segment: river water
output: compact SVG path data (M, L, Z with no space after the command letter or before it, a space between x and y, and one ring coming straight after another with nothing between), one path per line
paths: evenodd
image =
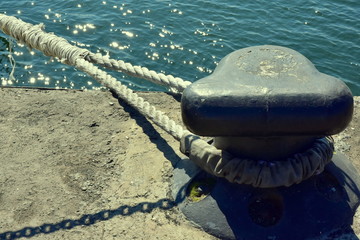
M0 0L0 13L4 13L34 24L44 23L46 32L52 32L78 46L133 64L143 66L155 71L173 75L193 82L210 74L224 56L235 50L251 46L269 44L289 47L305 55L322 72L341 79L349 86L355 95L360 95L360 0L320 0L278 1L230 0L226 1L210 0L188 0L176 1L158 0L128 1L102 0L72 1L56 0L49 1L41 0ZM4 34L0 32L0 84L10 86L21 86L84 89L96 89L100 87L96 81L73 68L62 64L55 59L50 59L39 52L19 45ZM165 91L164 88L140 79L133 78L119 73L110 73L120 81L135 90Z

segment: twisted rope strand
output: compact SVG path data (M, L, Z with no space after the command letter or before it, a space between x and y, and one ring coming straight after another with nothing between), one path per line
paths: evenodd
M77 58L82 57L90 53L88 50L79 48L70 44L66 39L57 36L51 33L47 33L43 31L44 26L42 24L38 25L33 25L22 21L14 17L3 15L5 14L0 14L0 27L3 32L12 37L15 38L18 42L23 43L30 47L41 51L47 56L54 57L58 58L65 63L70 65L74 65Z
M65 39L43 31L43 25L34 25L21 21L14 17L10 17L0 13L0 29L5 33L13 37L18 41L27 45L31 48L37 49L41 51L47 56L56 57L68 64L74 66L93 77L100 83L115 92L129 104L162 128L176 139L179 140L186 131L163 113L159 111L131 90L103 71L99 69L89 62L84 60L85 56L96 56L87 50L71 45ZM123 67L128 72L137 77L139 72L151 79L163 79L162 83L168 82L164 79L176 79L173 76L169 77L159 73L158 77L155 72L138 66L134 67L130 64L122 61L117 61L109 59L98 54L96 58L98 63L110 67L115 65ZM176 86L183 90L186 86L173 84L172 88Z
M167 75L160 73L158 73L145 67L138 66L134 66L121 60L117 60L111 59L107 56L104 56L98 53L96 54L90 53L85 59L93 63L98 64L110 69L122 72L131 76L132 76L148 80L155 83L163 85L168 86L175 89L179 92L183 92L185 88L191 84L191 81L186 81L178 77L175 77L171 75Z
M91 63L83 59L79 58L76 62L75 67L82 71L86 73L95 79L101 84L115 92L120 97L146 117L151 120L176 139L179 141L184 134L189 132L185 130L181 126L177 124L167 116L163 112L156 110L156 108L125 86L123 85L113 77L98 68Z
M83 49L72 45L65 39L57 36L51 33L47 33L43 31L43 24L35 25L30 24L16 18L2 14L0 14L0 29L5 33L15 38L19 43L24 43L30 47L42 51L47 56L60 58L59 59L63 62L70 65L74 65L77 58L81 57L92 63L98 64L110 69L122 72L129 75L151 81L155 83L167 86L174 92L182 92L185 88L192 83L171 75L167 75L150 70L145 67L134 66L121 60L110 59L108 56L104 56L99 53L95 54L86 49Z

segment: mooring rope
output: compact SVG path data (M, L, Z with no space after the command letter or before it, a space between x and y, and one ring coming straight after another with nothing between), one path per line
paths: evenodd
M21 21L14 17L10 17L0 13L0 27L3 32L13 37L18 41L32 48L42 51L45 55L59 58L62 62L75 67L88 74L105 86L119 95L124 100L167 132L176 139L180 140L184 133L191 134L164 114L142 98L108 74L95 66L91 63L85 60L85 56L95 56L89 51L72 45L66 40L53 34L44 32L43 29L43 25L34 25ZM106 65L108 61L102 61L106 58L101 58L98 54L95 61L105 65ZM126 64L124 64L129 68L138 69Z
M167 75L150 70L144 67L134 66L121 60L117 60L111 59L107 56L103 56L99 53L95 54L86 49L83 49L72 45L65 39L50 33L43 32L44 26L43 24L33 25L11 16L0 14L0 27L3 32L16 39L19 43L24 43L31 48L39 50L47 56L60 58L59 59L64 63L71 65L75 65L74 61L78 58L84 58L92 63L99 64L107 68L122 72L132 76L151 81L155 83L167 86L173 91L177 92L181 92L192 83L171 75Z
M73 66L86 73L114 92L121 98L176 139L181 142L181 151L188 156L202 169L216 176L224 178L231 182L242 184L248 184L258 187L267 187L290 186L321 172L326 164L331 160L334 148L332 140L327 138L317 140L313 146L303 154L296 154L285 161L269 162L235 158L225 151L217 149L199 137L187 131L149 103L111 76L94 65L94 63L138 77L144 78L176 89L181 92L191 83L169 75L159 74L146 68L132 65L121 61L117 61L69 44L65 39L43 31L43 25L33 25L0 13L0 30L32 48L42 51L45 55L58 58L63 62Z
M0 27L3 32L10 36L14 38L19 42L26 45L31 48L39 50L47 56L59 58L62 61L70 65L74 65L76 59L80 57L82 58L86 56L89 52L88 50L79 48L68 43L68 41L51 33L47 33L43 31L44 26L43 24L35 25L30 24L18 19L14 17L3 15L5 14L0 14Z
M185 133L190 134L188 131L183 129L183 127L177 124L171 119L162 112L158 110L148 102L127 87L123 85L113 77L98 68L91 63L83 59L79 58L76 62L75 67L86 73L96 79L100 83L116 93L121 98L125 100L128 104L132 106L149 119L150 119L168 133L176 139L180 140Z
M138 66L134 66L121 60L117 60L111 59L107 56L104 56L98 53L96 54L90 53L84 58L90 62L101 65L107 68L125 73L132 76L148 80L152 82L170 87L176 89L177 92L183 92L187 86L188 86L192 83L182 79L178 77L174 77L171 75L167 75L150 70L145 67Z

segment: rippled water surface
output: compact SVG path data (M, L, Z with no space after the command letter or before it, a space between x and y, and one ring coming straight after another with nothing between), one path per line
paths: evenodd
M360 95L360 0L264 1L244 1L186 0L178 1L154 0L132 1L98 0L76 1L54 0L50 1L40 0L0 0L0 13L15 16L33 24L44 23L47 31L65 38L75 45L119 59L157 71L183 78L190 81L195 81L210 74L222 58L234 50L255 45L271 44L289 47L301 53L311 60L320 71L339 78L346 82L355 95ZM63 65L55 59L50 59L39 52L19 45L4 34L0 33L0 81L2 85L87 89L100 88L95 80L69 66ZM161 91L165 89L147 81L125 76L120 73L110 73L135 90L154 90Z

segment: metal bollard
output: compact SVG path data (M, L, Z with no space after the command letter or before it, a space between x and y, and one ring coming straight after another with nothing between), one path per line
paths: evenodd
M336 134L344 130L351 120L353 111L353 99L350 91L343 82L333 77L318 72L311 62L299 53L288 48L265 45L238 50L225 57L211 75L200 80L191 85L184 91L182 99L182 114L184 123L189 130L197 135L211 137L216 148L240 158L246 158L256 162L264 161L268 164L275 164L286 160L292 156L305 151L319 138ZM354 214L360 203L360 178L347 158L342 154L334 153L331 162L308 178L289 186L265 187L255 187L245 184L231 183L224 179L215 177L201 170L190 161L180 162L174 173L173 195L178 198L183 195L186 199L178 205L187 218L208 232L222 239L311 239L351 225Z

